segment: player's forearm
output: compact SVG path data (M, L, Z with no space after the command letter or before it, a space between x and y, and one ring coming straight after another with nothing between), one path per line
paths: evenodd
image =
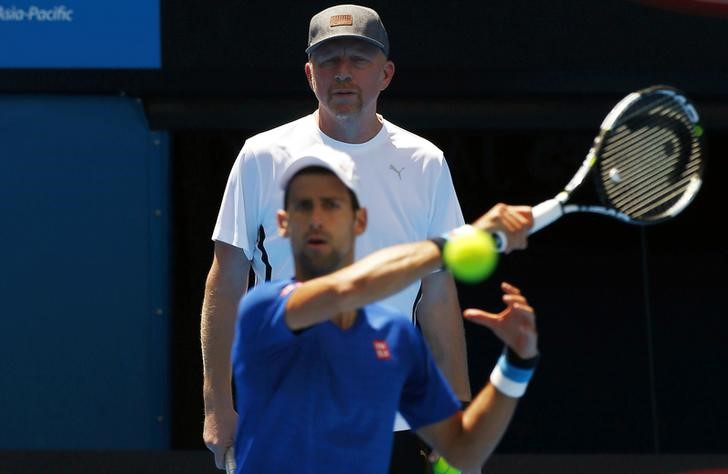
M355 309L369 303L377 301L405 288L412 283L428 275L442 266L440 251L436 245L429 241L423 241L407 244L403 244L387 248L374 253L351 266L333 274L332 277L348 282L350 291L345 294L344 304L349 308Z
M293 329L305 327L321 322L343 312L355 310L393 294L442 266L439 248L429 240L389 247L373 253L349 266L328 275L308 281L294 292L288 302L286 310L289 326Z
M227 302L219 301L219 297L211 297L207 296L203 305L201 324L201 337L203 364L203 393L206 411L213 410L221 404L232 404L231 377L231 366L230 357L233 338L236 310L236 306Z
M435 361L460 400L467 401L471 398L464 327L455 284L451 275L447 272L439 272L426 276L422 282L422 297L417 309L417 319Z
M513 343L513 337L522 340L517 344L518 352L509 345L504 351L490 375L489 382L479 393L464 413L452 417L449 424L445 424L445 429L440 429L438 438L449 450L442 451L448 459L470 469L481 466L495 449L509 424L519 399L525 392L538 362L537 338L533 328L529 331L524 326L531 322L532 308L519 308L515 313L504 315L506 324L515 323L518 327L499 327L494 331ZM504 287L513 295L518 290L513 287ZM490 315L494 319L498 319L498 315Z
M449 463L463 470L479 470L496 448L507 428L510 422L518 402L517 398L507 397L498 391L489 383L473 400L460 418L460 425L455 429L456 433L445 446L439 447L439 452L447 459Z
M518 399L506 396L498 391L489 383L481 391L470 404L463 414L462 421L466 441L465 445L471 447L467 455L475 458L476 465L481 466L492 453L502 438L512 418L518 403Z
M201 317L201 344L203 363L203 394L206 412L222 405L232 405L231 374L231 351L235 330L236 315L238 302L244 293L243 279L226 279L214 265L207 279Z

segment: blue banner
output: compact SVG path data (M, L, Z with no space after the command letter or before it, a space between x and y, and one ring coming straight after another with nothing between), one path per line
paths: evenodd
M0 68L63 68L83 68L100 69L109 68L152 69L161 67L160 22L160 11L159 0L123 0L110 2L101 0L0 0Z

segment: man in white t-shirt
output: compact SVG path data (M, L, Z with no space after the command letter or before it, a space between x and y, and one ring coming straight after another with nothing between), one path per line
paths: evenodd
M396 68L388 58L389 46L386 32L377 13L365 7L341 5L324 10L311 18L305 72L319 105L313 114L247 139L231 171L212 238L215 242L214 258L207 279L202 314L201 334L204 374L205 421L203 439L215 456L216 465L222 469L225 450L232 445L237 421L232 399L230 354L237 304L245 292L251 264L258 282L293 276L293 263L288 242L278 235L276 213L284 196L276 184L288 160L303 150L321 143L345 152L354 159L361 179L361 199L373 213L367 230L356 242L356 258L391 245L425 239L463 224L463 218L443 152L426 140L391 123L377 113L377 97L389 84ZM437 272L384 301L419 325L436 361L461 401L470 400L464 332L455 285L448 272ZM420 454L419 440L398 417L391 472L417 472L426 460ZM500 205L500 229L508 235L509 250L525 247L531 208Z

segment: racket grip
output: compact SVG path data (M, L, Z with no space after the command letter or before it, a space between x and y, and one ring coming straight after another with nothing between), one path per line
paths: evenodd
M532 208L532 212L534 223L532 227L529 231L530 235L540 230L560 218L563 214L562 204L560 200L553 198L542 202Z
M529 230L529 234L532 234L555 221L563 215L562 202L554 198L543 202L531 208L534 221L533 226ZM497 249L499 253L503 253L507 246L508 241L505 233L501 231L497 231L492 234Z
M225 458L224 460L225 464L225 468L226 474L235 474L236 468L236 464L234 448L230 446L225 453Z

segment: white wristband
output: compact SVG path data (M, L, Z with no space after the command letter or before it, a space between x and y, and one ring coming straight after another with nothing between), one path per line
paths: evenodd
M515 367L508 363L506 355L502 354L497 363L490 376L490 383L499 391L505 395L514 398L520 398L525 392L529 381L534 372L533 368L527 369Z

